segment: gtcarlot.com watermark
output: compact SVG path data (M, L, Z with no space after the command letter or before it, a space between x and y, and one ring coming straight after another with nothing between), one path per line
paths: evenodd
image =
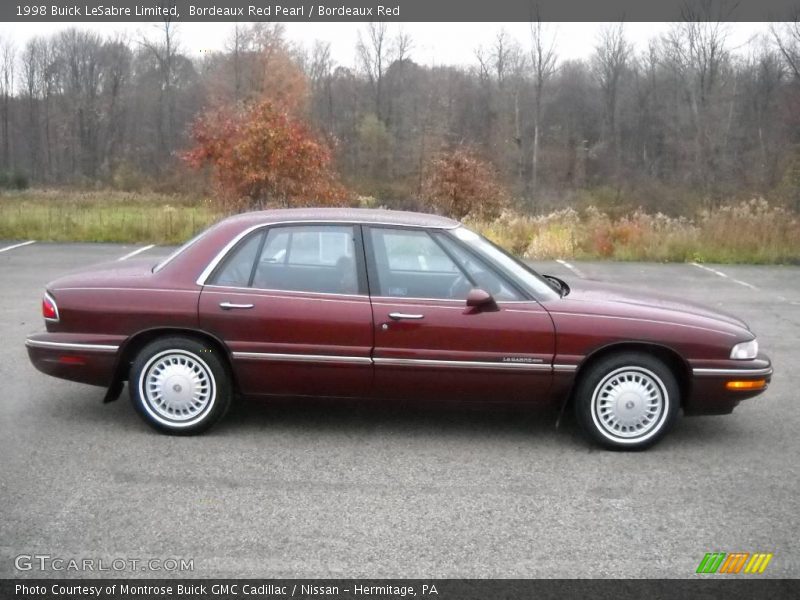
M45 554L20 554L14 558L15 569L19 571L88 572L189 572L194 571L194 559L174 558L114 558L64 557Z

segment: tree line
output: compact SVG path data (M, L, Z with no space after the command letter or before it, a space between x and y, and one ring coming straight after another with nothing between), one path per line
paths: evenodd
M603 25L591 56L581 60L560 59L558 31L547 23L531 22L529 39L520 43L500 29L491 45L476 48L470 66L424 65L414 61L414 38L385 23L366 23L354 44L357 68L336 64L326 42L297 47L286 40L281 24L261 23L234 26L224 51L186 56L175 23L165 22L143 39L109 36L74 28L32 39L18 48L11 39L0 40L0 171L9 182L23 177L35 185L146 187L197 192L209 185L209 173L188 168L203 167L203 149L198 150L198 131L213 137L212 125L269 136L271 131L235 121L236 112L276 116L276 106L291 112L287 141L300 131L313 135L321 161L348 190L390 206L416 208L435 181L438 195L447 195L449 180L429 171L436 166L482 174L473 198L489 190L523 210L538 212L587 200L608 207L630 204L676 213L761 195L800 210L800 24L774 23L768 35L754 37L744 48L731 48L727 24L690 16L641 48L633 48L621 23ZM258 143L247 147L255 162L259 161ZM236 148L227 148L229 158L238 155Z

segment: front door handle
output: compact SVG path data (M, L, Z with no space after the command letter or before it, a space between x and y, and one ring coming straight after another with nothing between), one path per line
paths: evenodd
M239 304L227 302L223 302L218 305L224 310L239 309L252 309L254 306L254 304Z
M388 315L391 319L396 320L419 320L424 318L424 314L412 314L393 312Z

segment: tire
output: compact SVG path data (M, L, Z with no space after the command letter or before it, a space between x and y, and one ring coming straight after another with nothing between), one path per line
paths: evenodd
M192 435L204 432L222 418L229 408L232 397L232 385L225 358L214 348L188 337L171 336L157 339L144 347L135 358L129 374L129 387L132 404L143 420L158 431L175 435Z
M680 409L680 390L675 375L661 360L644 353L626 352L608 356L591 365L581 375L575 391L574 404L576 419L587 436L599 445L611 449L637 450L650 447L663 437L675 423Z

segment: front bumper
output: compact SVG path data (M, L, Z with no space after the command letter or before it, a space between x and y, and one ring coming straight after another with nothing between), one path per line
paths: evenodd
M31 363L40 371L51 376L87 384L107 387L112 382L117 363L120 346L123 340L116 336L93 335L89 336L76 334L42 332L29 336L25 343Z
M710 363L693 364L691 387L684 403L684 414L691 415L728 414L743 400L754 397L767 390L773 374L773 370L770 359L764 355L759 355L756 359L749 361L717 361ZM734 382L752 383L761 386L756 388L732 389L727 387Z

